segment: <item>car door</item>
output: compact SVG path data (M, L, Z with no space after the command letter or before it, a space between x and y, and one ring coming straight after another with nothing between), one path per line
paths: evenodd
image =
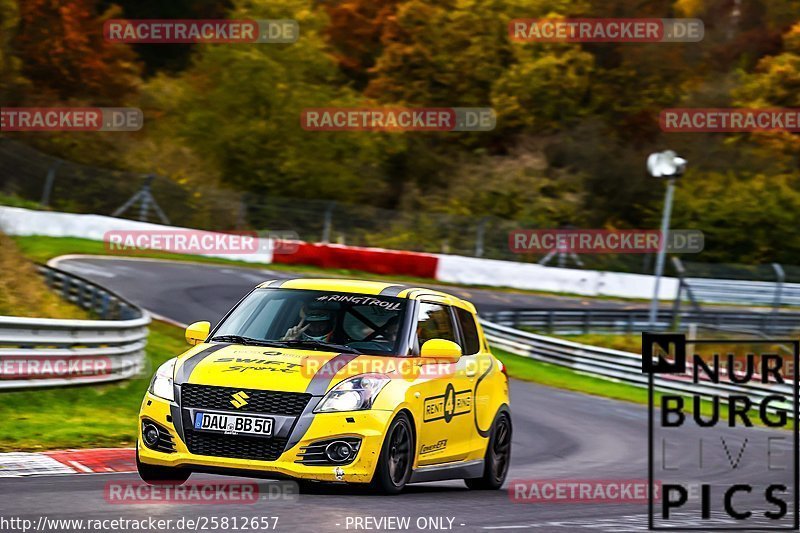
M466 366L466 373L474 392L473 403L474 414L470 417L473 421L471 448L477 453L485 449L486 441L497 407L496 402L492 395L492 386L484 380L492 370L493 360L485 345L482 345L476 316L468 310L458 307L454 307L456 317L460 332L462 351Z
M470 453L472 445L473 423L473 404L471 379L468 375L468 358L462 357L457 363L447 366L447 371L429 377L423 387L422 410L422 420L418 441L418 462L419 466L462 460ZM418 306L417 327L416 331L418 346L422 346L425 341L435 338L448 340L458 343L460 340L453 309L443 302L431 301L421 301Z

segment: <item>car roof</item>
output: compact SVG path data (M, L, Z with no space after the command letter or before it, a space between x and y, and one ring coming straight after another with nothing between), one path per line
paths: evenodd
M450 305L454 305L475 313L475 307L469 302L450 294L436 290L422 287L411 287L401 284L373 281L332 278L296 278L292 279L274 280L259 284L256 288L275 288L290 289L335 291L358 294L388 296L417 300L425 300L444 303Z

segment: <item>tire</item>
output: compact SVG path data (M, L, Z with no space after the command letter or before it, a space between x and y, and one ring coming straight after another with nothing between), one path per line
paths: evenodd
M371 488L384 494L400 494L411 476L415 447L412 425L408 416L401 412L392 422L387 432L373 477Z
M140 477L143 481L149 485L182 485L187 481L191 474L191 472L185 469L144 464L139 460L138 447L137 442L136 462L137 470Z
M498 490L504 482L508 472L511 454L511 446L512 428L510 416L505 412L501 412L496 418L493 424L484 462L484 471L482 477L463 480L468 488L475 490Z

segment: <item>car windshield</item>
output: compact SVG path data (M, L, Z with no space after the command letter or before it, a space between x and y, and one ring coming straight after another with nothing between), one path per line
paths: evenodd
M211 340L280 346L381 355L399 355L405 344L399 332L403 331L407 300L399 298L338 292L291 289L256 289L244 299L220 325Z

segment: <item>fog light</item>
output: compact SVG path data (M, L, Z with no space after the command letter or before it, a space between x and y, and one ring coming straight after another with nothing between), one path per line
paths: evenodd
M344 462L351 458L351 454L353 453L353 447L348 442L342 441L335 441L326 446L325 453L329 460L336 463Z
M153 447L157 444L159 437L159 432L156 426L151 423L146 423L143 427L143 438L145 442L149 447Z

